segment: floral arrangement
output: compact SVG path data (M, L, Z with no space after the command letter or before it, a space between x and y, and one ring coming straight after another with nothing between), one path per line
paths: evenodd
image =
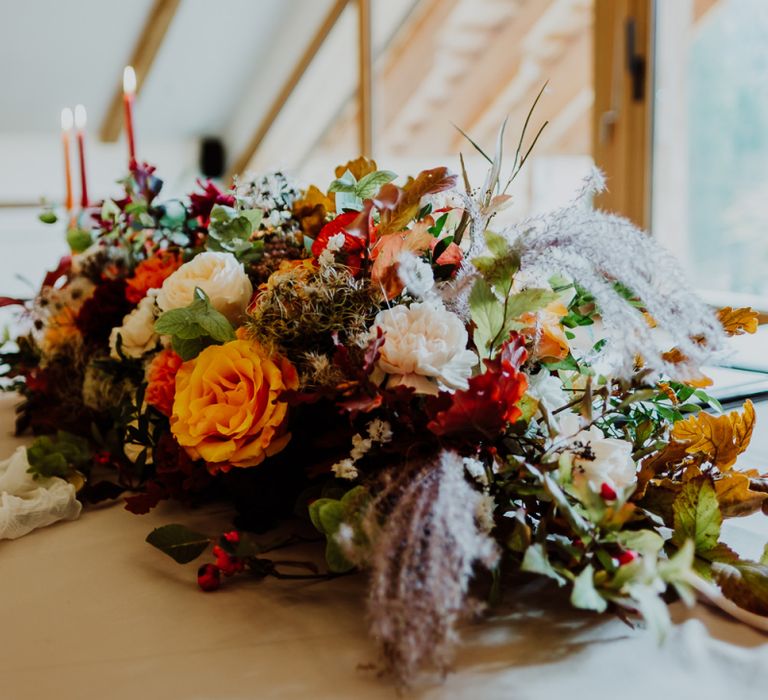
M241 182L226 192L207 182L185 200L158 201L162 183L148 165L136 165L124 183L125 195L84 213L67 233L72 252L47 277L34 300L15 300L29 329L2 350L7 388L22 394L17 427L39 436L26 453L31 474L69 480L84 503L123 496L128 510L142 514L169 497L191 503L230 498L238 512L235 529L214 537L173 524L151 532L147 540L181 562L193 561L212 543L215 562L201 565L197 583L210 591L235 574L296 578L368 570L370 629L396 676L406 683L423 669L448 665L458 622L528 576L543 575L567 590L575 607L644 618L649 626L664 631L667 593L687 599L714 586L745 611L768 615L768 562L744 560L719 540L722 519L767 510L768 482L757 471L736 469L737 456L748 446L756 417L751 402L728 414L705 391L708 381L699 367L723 348L725 336L756 331L757 317L750 309L709 310L683 283L674 261L628 221L591 208L591 195L603 185L597 172L568 207L494 233L493 218L510 200L507 190L525 160L519 149L505 185L499 148L479 189L440 166L403 181L363 157L340 167L328 190L300 188L280 172ZM291 514L311 522L325 542L326 572L273 558L260 535Z

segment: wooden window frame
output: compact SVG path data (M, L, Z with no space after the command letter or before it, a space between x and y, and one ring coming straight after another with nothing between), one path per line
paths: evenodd
M653 67L653 0L595 0L593 72L595 94L592 130L593 155L596 165L606 174L607 190L596 199L597 206L625 216L645 230L650 224L652 153Z

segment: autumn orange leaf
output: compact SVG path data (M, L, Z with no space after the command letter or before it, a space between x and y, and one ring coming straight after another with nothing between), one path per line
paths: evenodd
M768 493L751 490L751 481L748 473L731 471L714 481L714 486L719 504L724 516L728 517L749 515L760 509L768 497Z
M357 180L361 180L364 176L377 171L377 165L375 161L361 156L354 160L348 161L345 165L340 165L335 168L335 174L336 178L341 178L348 169Z
M730 336L739 335L746 333L756 333L758 326L758 313L752 309L748 307L734 309L731 307L723 307L717 312L717 316L726 334Z
M698 454L705 455L709 461L722 470L727 470L735 463L736 459L749 445L755 421L754 405L748 400L744 405L742 413L735 411L726 415L716 416L703 412L676 423L671 433L672 439L685 445L686 453L694 455Z
M679 348L675 347L670 350L663 353L661 358L665 361L674 364L679 364L688 362L688 358ZM699 371L697 375L685 381L684 384L697 388L704 388L712 385L713 381L711 378Z

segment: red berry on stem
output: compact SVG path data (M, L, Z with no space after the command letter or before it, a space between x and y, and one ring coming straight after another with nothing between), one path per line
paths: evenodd
M210 592L217 590L220 586L220 572L218 567L212 564L203 564L198 570L197 577L198 585L203 591Z
M633 561L638 557L637 553L631 550L624 550L618 557L618 561L620 566L631 563Z

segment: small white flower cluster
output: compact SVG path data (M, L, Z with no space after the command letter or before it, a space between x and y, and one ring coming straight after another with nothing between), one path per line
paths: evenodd
M352 449L349 457L342 460L333 465L332 470L337 478L353 480L358 477L359 473L356 466L356 462L363 458L371 449L374 444L385 444L391 441L393 436L391 425L387 422L379 419L375 419L367 425L367 438L358 433L352 437Z
M266 228L276 230L283 229L285 233L295 230L296 226L292 212L294 203L300 196L300 190L296 181L280 171L276 171L255 177L248 177L244 183L238 185L236 192L239 201L249 208L261 209L266 213L262 224Z

